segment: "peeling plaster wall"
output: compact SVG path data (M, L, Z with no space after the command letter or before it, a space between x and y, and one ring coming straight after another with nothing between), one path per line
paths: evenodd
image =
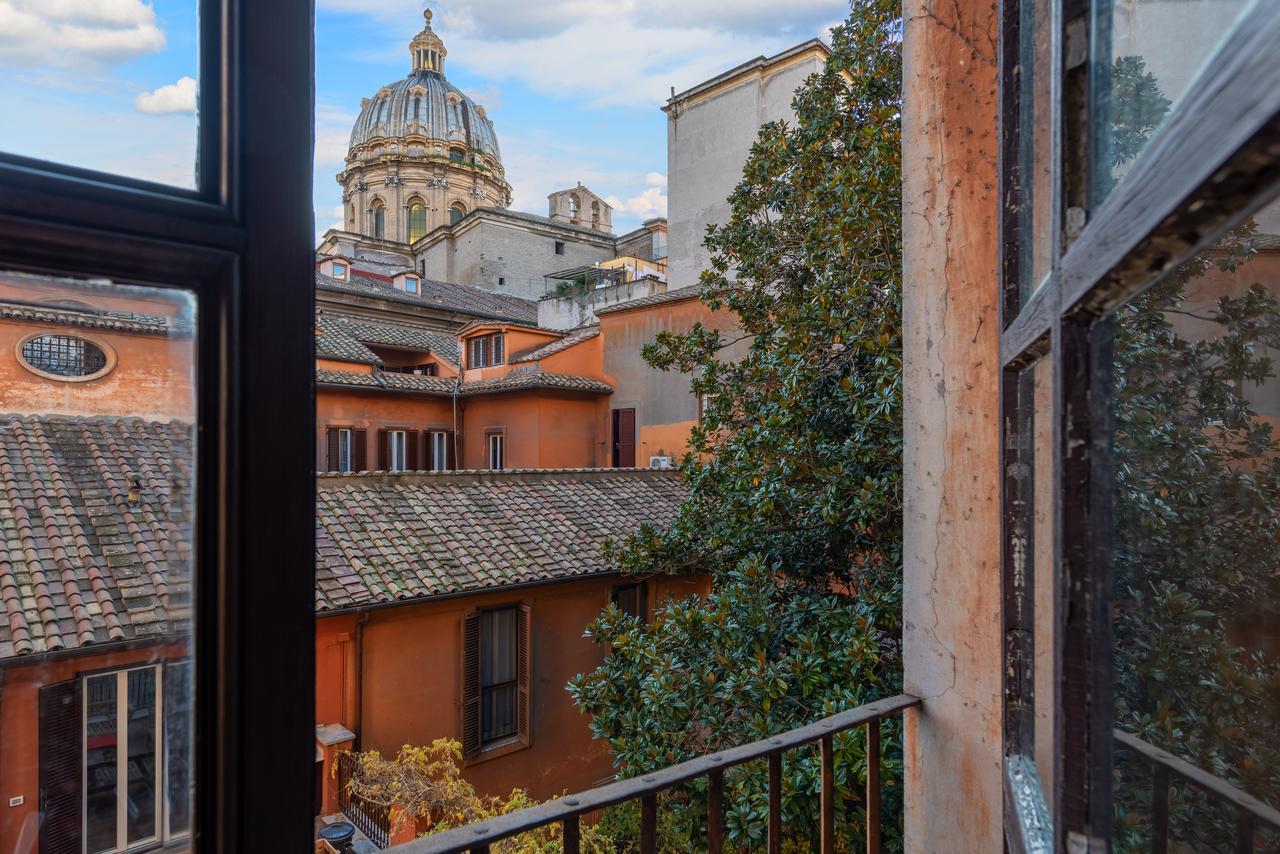
M904 125L905 493L904 634L906 690L924 698L923 709L908 715L905 740L908 851L1000 851L1002 812L1000 695L1001 681L998 429L998 142L997 5L995 0L907 0L904 52Z

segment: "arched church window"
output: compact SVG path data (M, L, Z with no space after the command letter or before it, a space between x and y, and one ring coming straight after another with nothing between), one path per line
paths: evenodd
M465 206L460 203L455 203L450 209L450 224L453 225L457 224L463 217L466 213Z
M386 211L385 206L380 199L373 202L373 216L372 231L373 237L380 239L385 239L385 218Z
M412 200L409 205L408 228L408 240L412 243L425 235L427 227L427 214L425 204L420 200Z

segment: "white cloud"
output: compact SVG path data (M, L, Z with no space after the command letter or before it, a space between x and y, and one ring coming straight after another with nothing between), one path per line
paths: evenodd
M0 0L0 64L18 66L29 65L66 67L86 61L109 63L126 61L143 54L163 50L166 43L165 35L158 27L153 6L137 0Z
M176 113L195 113L197 104L197 88L195 79L189 76L184 76L174 83L161 86L150 92L139 93L135 99L135 108L141 112L151 114Z
M640 220L656 217L666 217L668 201L665 191L665 177L661 185L652 185L638 194L622 200L616 196L609 196L604 199L610 206L614 208L615 214L619 212L630 215ZM651 173L651 177L657 173Z

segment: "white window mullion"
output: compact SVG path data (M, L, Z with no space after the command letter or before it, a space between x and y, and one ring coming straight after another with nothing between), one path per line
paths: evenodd
M127 846L128 822L127 798L128 778L128 681L127 676L128 670L116 673L116 738L117 746L116 769L116 829L117 833L116 850L124 850Z

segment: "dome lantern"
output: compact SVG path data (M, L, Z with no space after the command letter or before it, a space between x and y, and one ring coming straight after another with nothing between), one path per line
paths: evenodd
M416 72L423 71L434 72L443 75L444 71L444 60L447 52L440 37L432 30L431 25L433 14L429 8L423 12L425 23L424 29L415 36L409 46L413 62L412 71Z

